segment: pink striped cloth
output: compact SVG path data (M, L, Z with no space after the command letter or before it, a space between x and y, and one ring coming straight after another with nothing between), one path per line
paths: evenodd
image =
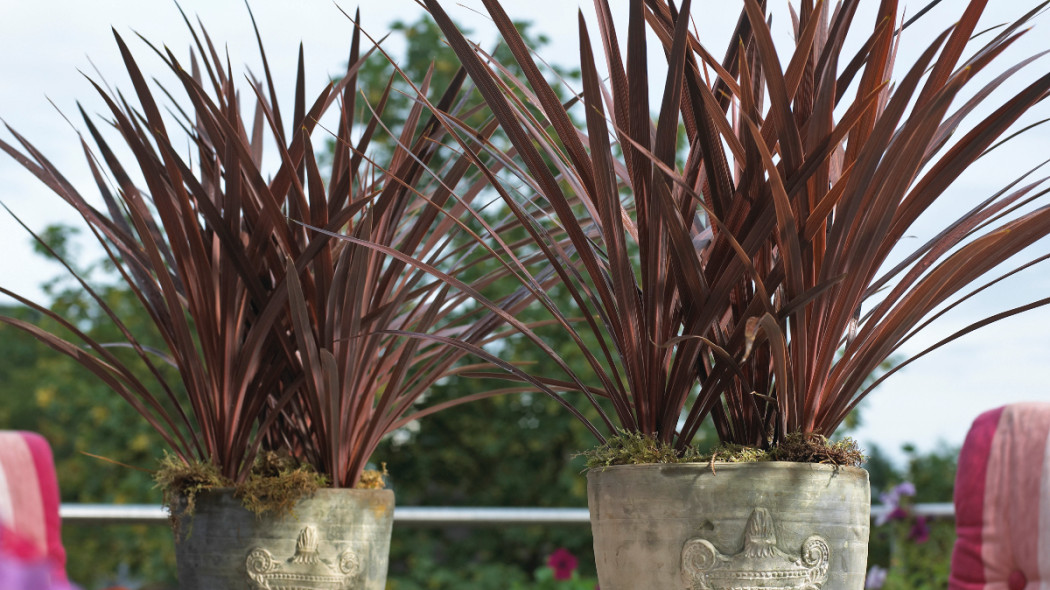
M949 590L1050 590L1050 420L1050 403L1022 403L1007 406L984 413L975 420L961 450L954 494L957 538L952 557Z
M0 431L0 557L25 561L43 561L48 563L52 581L66 583L65 561L66 555L61 540L61 521L59 515L59 493L53 458L49 444L42 436L30 432Z

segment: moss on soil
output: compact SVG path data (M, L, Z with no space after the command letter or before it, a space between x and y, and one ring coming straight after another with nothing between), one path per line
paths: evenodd
M658 440L652 436L636 432L620 431L617 435L607 438L605 443L594 449L581 453L586 459L586 466L591 469L619 465L695 462L700 459L699 451L690 446L682 456L670 444Z
M327 485L327 478L314 470L312 466L301 463L292 457L271 452L267 452L260 455L247 479L242 483L234 486L234 494L247 509L259 516L269 513L281 515L290 513L297 502L302 498L310 495Z
M591 469L619 465L665 463L712 463L716 462L745 463L769 461L780 461L825 464L844 466L860 466L866 458L853 439L846 437L838 441L830 441L822 435L796 433L788 435L779 444L768 450L726 443L721 444L709 453L701 453L693 447L688 447L682 454L675 450L672 445L659 441L650 435L634 432L622 431L595 449L582 453L587 459L587 467Z
M163 493L164 504L168 507L173 526L178 527L178 517L191 515L195 512L197 498L201 492L216 488L232 488L234 495L249 510L259 516L269 513L279 516L290 513L299 500L329 485L327 478L312 467L289 456L267 451L260 455L245 481L238 484L220 475L218 468L213 464L194 461L187 463L172 454L165 454L160 466L154 474L154 480ZM355 489L381 489L385 488L386 464L379 470L365 470Z
M797 433L789 435L777 446L771 452L771 459L777 461L788 461L858 467L865 462L866 457L852 438L846 436L837 441L830 441L822 435Z
M166 452L160 462L160 468L152 475L157 485L162 491L164 503L168 508L173 527L177 528L179 512L191 515L195 510L197 497L201 492L214 488L231 486L230 482L221 476L216 465L193 460L188 463L173 455Z
M385 478L388 474L386 464L382 462L380 470L365 470L362 475L355 489L381 489L385 488Z
M279 515L289 513L298 500L313 493L328 484L325 476L316 472L313 468L290 457L268 452L260 455L245 481L238 484L220 475L217 467L213 464L194 461L187 463L175 456L168 454L162 459L160 467L154 474L154 479L164 495L164 503L168 507L174 526L178 527L178 518L192 515L195 511L197 499L201 492L217 488L232 488L234 495L248 509L258 516L268 513Z

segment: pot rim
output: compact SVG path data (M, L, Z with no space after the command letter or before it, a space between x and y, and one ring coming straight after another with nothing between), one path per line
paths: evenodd
M819 463L783 461L733 462L714 461L714 462L656 463L632 464L625 464L593 467L587 469L587 477L609 471L675 470L689 471L704 470L709 472L713 471L716 476L719 470L805 470L820 472L834 472L839 471L852 472L858 475L868 473L866 469L859 467Z
M306 498L318 494L333 494L348 493L352 495L363 495L394 494L394 490L388 488L374 489L342 488L322 487L303 497ZM217 486L200 490L197 494L216 493L223 493L232 494L236 488L225 486Z

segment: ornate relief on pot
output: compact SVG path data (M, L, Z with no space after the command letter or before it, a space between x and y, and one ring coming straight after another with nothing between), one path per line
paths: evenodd
M353 590L355 579L360 572L360 561L354 552L347 550L340 554L337 563L333 564L320 557L316 529L312 526L306 526L299 535L294 556L282 561L275 560L271 552L261 547L253 548L248 554L245 564L252 590Z
M734 555L723 555L709 541L697 538L686 542L682 551L682 575L690 590L820 590L827 579L830 559L830 546L824 538L813 534L805 540L798 555L792 555L778 549L773 519L765 508L755 508L745 527L743 549Z

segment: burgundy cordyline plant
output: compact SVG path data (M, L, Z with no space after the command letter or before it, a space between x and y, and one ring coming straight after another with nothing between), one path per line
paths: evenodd
M456 344L491 362L506 378L542 390L579 415L578 407L593 405L599 422L588 424L600 441L620 429L653 437L683 453L709 415L722 441L770 449L793 433L830 435L875 385L864 383L882 363L936 319L987 287L1046 258L1045 253L1013 258L1050 232L1050 215L1042 182L1023 173L930 238L909 248L904 236L967 167L1012 136L1014 123L1047 95L1050 75L1035 76L1024 90L997 103L995 88L1020 75L1035 57L1001 67L1001 56L1044 5L1038 5L1018 21L975 35L985 2L972 0L954 25L933 39L914 63L895 68L894 57L901 38L910 33L897 2L882 0L873 22L857 22L859 0L830 3L805 0L787 6L795 39L789 53L778 52L764 1L746 0L724 57L717 60L690 23L692 3L661 0L594 1L600 35L596 48L582 13L579 26L582 86L576 99L562 104L497 0L481 0L523 73L520 77L462 36L437 0L423 0L492 112L507 142L476 144L479 130L431 107L532 239L530 247L517 252L494 234L482 237L582 351L588 370L575 370L535 331L512 317L509 324L559 363L565 375L535 375L468 343ZM518 262L523 252L539 253L573 303L561 308L529 266ZM667 59L662 98L651 101L647 56L657 50ZM973 322L926 351L1001 319L1050 302L1044 298ZM612 16L628 11L625 51ZM452 279L448 283L473 295L494 313L500 306ZM989 68L1000 73L984 86L972 89L974 76ZM860 42L856 53L844 53L848 36ZM660 46L647 47L653 34Z
M869 385L866 381L884 361L938 318L978 292L1046 258L1045 249L1018 262L1012 258L1050 232L1050 215L1043 178L1005 178L1002 189L946 224L932 238L909 245L905 238L920 216L941 201L959 174L1013 133L1011 126L1048 94L1050 75L1033 76L1026 88L1000 102L989 101L996 88L1023 70L1035 57L1000 66L1000 54L1025 33L1026 23L1046 6L1042 3L1013 23L974 35L986 1L972 0L953 26L935 38L912 65L893 67L900 37L909 35L896 1L880 1L874 23L859 26L854 17L860 2L826 3L803 2L793 19L796 43L792 56L778 57L760 4L748 0L742 18L753 24L733 71L738 84L728 84L735 114L723 118L722 128L731 121L733 134L720 133L720 138L738 150L732 155L737 174L708 184L731 188L728 218L736 206L755 220L736 233L743 241L755 227L773 230L756 263L754 301L761 303L733 338L755 346L747 363L706 370L704 388L721 393L721 404L712 404L721 439L766 448L792 432L831 435L858 403L890 374L928 352L989 323L1050 302L1045 298L974 322L900 364ZM847 61L840 54L847 35L862 31L863 48ZM992 66L995 77L981 88L968 88L975 75ZM675 19L665 10L663 30ZM900 256L891 267L891 254Z
M373 138L391 132L381 117L394 80L376 105L358 97L357 70L372 52L361 56L361 34L355 22L348 71L307 102L301 48L293 106L279 107L265 51L259 38L264 77L239 86L204 30L196 31L187 19L196 46L190 64L181 64L169 50L149 46L177 82L178 91L147 80L124 40L115 35L139 105L95 82L109 112L101 127L82 111L88 136L81 141L105 207L98 209L62 176L61 169L10 128L18 147L0 140L0 146L80 214L164 341L167 350L148 349L86 281L73 275L127 340L119 343L97 342L40 303L0 290L56 321L66 332L50 332L16 318L0 318L79 362L131 404L151 423L181 462L214 464L225 481L243 483L262 450L293 456L312 466L334 487L356 486L380 438L410 421L463 399L432 407L417 403L435 380L471 367L460 363L464 350L391 335L397 329L445 334L479 346L503 324L485 309L469 311L469 298L441 282L375 250L330 237L342 232L415 257L453 274L468 271L487 254L468 242L464 247L456 220L481 190L466 175L470 162L454 154L437 159L446 131L417 104L400 126L395 147L374 163L367 154ZM434 100L441 112L459 112L465 76L460 74ZM313 148L315 136L335 139L327 178ZM499 301L511 314L528 302L528 293L516 293ZM264 144L272 141L277 170L262 169ZM335 128L318 132L321 116L335 109ZM478 289L500 277L497 271L472 278ZM133 156L121 161L107 131ZM451 201L453 188L469 196ZM174 366L177 380L161 366ZM418 82L426 93L430 78Z

